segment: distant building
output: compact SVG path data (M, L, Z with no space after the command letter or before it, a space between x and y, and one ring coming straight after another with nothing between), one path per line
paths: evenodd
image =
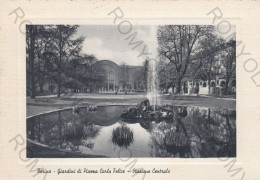
M219 92L221 88L225 88L226 84L226 76L225 78L226 73L225 69L221 61L222 60L220 60L215 62L215 67L213 70L210 83L209 84L207 80L197 79L192 78L194 77L186 77L182 79L181 86L181 94L187 95L196 94L206 94L204 95L213 94L219 94ZM235 94L236 92L236 75L235 77L236 72L234 71L229 81L228 88L229 93ZM175 93L177 92L177 87L173 85L168 88L168 92ZM210 88L210 93L209 91Z
M96 89L96 92L102 93L103 92L116 92L135 91L142 91L144 87L144 85L139 81L140 79L139 75L142 67L140 66L132 66L124 65L118 66L115 62L108 60L99 60L101 61L97 61L94 65L94 68L99 70L104 78L104 80L103 85L102 85Z

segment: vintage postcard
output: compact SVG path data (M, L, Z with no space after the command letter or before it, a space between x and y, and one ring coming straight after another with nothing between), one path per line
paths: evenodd
M259 128L260 124L259 115L260 79L259 60L260 36L259 31L260 5L259 1L138 1L80 1L1 1L0 37L0 61L1 126L0 137L1 149L0 153L1 161L0 179L159 179L259 179Z

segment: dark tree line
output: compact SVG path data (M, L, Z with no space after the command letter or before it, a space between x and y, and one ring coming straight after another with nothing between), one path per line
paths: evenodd
M34 99L36 95L36 89L39 89L39 94L44 92L43 86L47 83L54 83L57 87L57 97L59 97L64 89L69 87L75 90L84 87L89 87L97 80L94 74L92 66L97 60L94 56L81 53L84 38L81 36L76 38L76 33L79 26L73 25L26 25L26 50L27 84L27 93Z

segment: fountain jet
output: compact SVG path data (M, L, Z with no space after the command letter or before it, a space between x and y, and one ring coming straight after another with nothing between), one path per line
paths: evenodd
M158 72L157 66L158 64L158 50L157 31L157 26L153 26L151 29L150 36L151 38L149 46L150 52L152 52L154 58L149 58L147 59L148 63L148 68L147 85L147 97L152 105L160 105L159 92L158 94L159 89Z
M158 86L159 86L157 72L157 64L156 60L150 59L148 63L148 71L147 88L148 86L147 98L150 101L151 105L160 105L160 102L158 90L159 89Z

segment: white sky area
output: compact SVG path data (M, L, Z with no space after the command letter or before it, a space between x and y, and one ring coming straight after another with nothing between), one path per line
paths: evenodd
M151 26L134 26L131 32L125 35L120 33L117 25L90 25L86 26L80 26L78 29L77 36L81 35L85 37L85 40L83 44L83 53L91 54L95 56L99 60L109 60L113 61L119 65L125 63L128 65L142 65L142 64L146 57L145 56L137 57L142 51L145 43L148 46L149 46L151 38L154 39L156 38L156 35L151 35ZM136 31L137 35L133 42L140 41L144 41L144 43L138 47L133 50L131 49L135 46L128 46L130 39L126 40L124 39ZM145 52L151 52L147 50L150 47L147 47Z
M125 63L128 65L142 65L143 61L146 59L147 55L142 55L144 56L137 57L142 51L145 44L147 47L145 52L154 53L154 54L147 56L150 58L156 57L157 44L156 37L156 26L132 26L131 32L125 35L120 33L117 25L85 25L78 28L77 36L84 36L85 40L83 44L83 52L90 55L94 55L98 60L111 60L119 65ZM130 46L128 44L131 38L127 40L124 39L131 35L131 34L137 31L137 35L133 42L140 41L144 41L144 43L133 50L134 45ZM220 25L219 30L225 32L227 27L221 26ZM232 26L229 34L228 35L235 31L235 26ZM121 31L125 30L123 27Z

